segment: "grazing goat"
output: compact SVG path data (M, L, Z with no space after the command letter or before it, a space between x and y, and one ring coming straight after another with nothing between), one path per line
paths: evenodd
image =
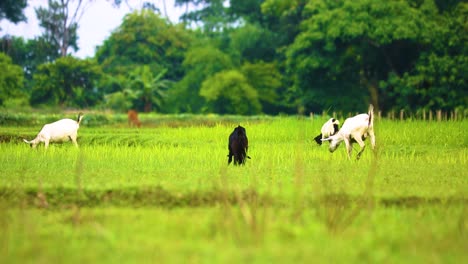
M232 157L234 157L234 165L244 165L246 161L245 158L251 158L247 156L248 146L248 140L245 128L239 125L240 126L236 127L229 137L228 147L229 151L228 158L229 156L228 162L228 166L232 161Z
M334 135L321 140L324 141L330 141L329 151L333 153L342 141L346 142L345 143L348 156L349 160L351 158L352 146L354 142L358 143L361 149L357 155L358 160L365 148L364 140L369 136L370 138L372 149L374 149L375 145L375 137L373 127L374 118L373 107L374 106L370 105L367 114L359 114L351 118L347 118L343 124L342 128Z
M131 109L130 111L129 109L127 113L128 117L128 125L131 126L136 125L134 126L140 127L141 125L141 123L138 118L138 112L135 110Z
M81 122L84 114L80 113L76 121L71 119L62 119L52 123L44 125L36 137L36 138L30 141L22 139L27 143L34 149L39 143L44 142L46 148L48 148L50 142L55 142L71 140L76 147L78 147L77 140L77 133Z
M321 134L320 134L313 139L320 145L322 144L322 139L324 139L336 134L339 130L339 124L340 124L339 120L338 120L334 118L330 118L322 127L321 130Z

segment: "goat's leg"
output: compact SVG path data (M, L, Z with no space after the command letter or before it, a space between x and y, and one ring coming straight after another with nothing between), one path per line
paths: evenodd
M245 150L243 151L242 152L240 157L241 159L241 164L243 165L245 164L247 155Z
M360 150L358 154L357 155L357 159L360 159L360 157L363 152L365 148L365 144L361 138L359 137L355 138L356 141L359 145L361 149Z
M371 147L374 151L375 147L375 135L373 129L371 130L369 130L368 134L369 134L371 145Z
M78 147L77 138L77 136L76 135L72 135L68 137L70 138L70 139L75 146L76 147Z
M347 152L348 159L351 159L352 145L352 143L350 142L351 141L345 138L344 140Z
M228 166L232 161L233 155L233 151L229 143L228 145L228 149L229 151L228 158L229 156L228 161Z
M365 148L365 144L361 149L360 151L357 155L357 159L359 160L361 155L363 152Z

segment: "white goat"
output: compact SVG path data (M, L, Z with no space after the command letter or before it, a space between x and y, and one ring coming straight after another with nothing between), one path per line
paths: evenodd
M347 118L343 124L342 128L334 135L321 140L324 141L330 141L329 151L333 153L342 141L346 142L345 143L348 156L349 160L351 158L352 146L354 142L358 143L361 149L357 155L358 160L365 148L364 140L369 136L370 138L372 149L374 149L375 145L375 137L373 127L374 118L373 107L371 104L367 114L359 114L353 117Z
M77 140L77 132L79 128L79 125L83 117L84 116L80 113L76 121L71 119L62 119L52 123L44 125L36 137L36 138L30 141L23 139L26 143L30 144L31 147L35 148L39 143L44 142L46 149L50 142L55 142L71 140L76 147L78 147Z
M334 118L330 118L322 127L321 130L321 134L320 134L313 139L320 145L322 144L322 139L324 139L336 134L339 130L339 124L340 124L339 120L338 120Z

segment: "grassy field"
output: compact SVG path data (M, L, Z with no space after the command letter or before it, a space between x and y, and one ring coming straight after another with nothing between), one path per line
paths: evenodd
M293 117L221 118L199 119L195 117L172 122L167 118L158 122L142 115L143 129L128 128L124 122L102 126L85 124L80 128L78 141L81 148L74 148L71 143L52 144L47 151L41 146L32 150L20 138L34 138L42 125L0 126L0 263L81 263L85 261L96 263L154 262L201 263L314 263L463 263L468 261L468 147L468 122L376 121L377 150L373 152L368 147L359 161L347 159L343 145L332 155L326 145L319 147L313 140L325 120ZM250 143L249 154L252 158L242 167L227 166L227 137L239 122L246 128ZM358 152L356 144L353 156Z

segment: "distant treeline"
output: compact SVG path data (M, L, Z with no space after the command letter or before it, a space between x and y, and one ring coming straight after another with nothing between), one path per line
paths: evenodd
M163 17L154 6L148 5L125 16L120 26L98 47L92 58L82 59L71 56L71 51L78 49L77 23L60 30L53 30L64 26L61 2L50 0L55 4L35 11L45 34L33 39L3 36L0 47L0 106L16 109L23 107L49 107L91 109L111 109L121 113L133 108L140 112L255 115L300 114L328 112L352 113L364 111L370 102L388 118L457 119L465 117L468 103L468 34L467 30L468 2L460 0L411 0L389 1L351 0L300 0L296 1L256 0L229 1L215 0L198 1L192 0L176 1L178 5L190 4L199 8L183 14L181 23L174 24ZM61 38L60 32L66 32L66 43L55 41ZM54 21L48 21L48 14L57 14Z

